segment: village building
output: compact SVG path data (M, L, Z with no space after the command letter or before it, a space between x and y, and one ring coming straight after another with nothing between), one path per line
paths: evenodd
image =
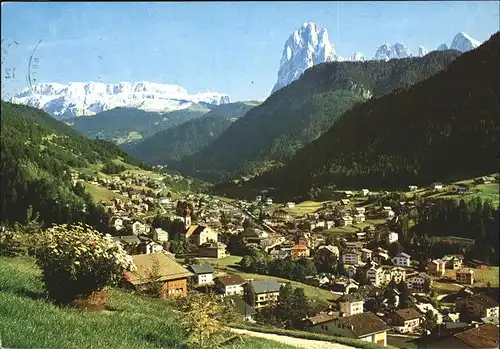
M348 226L353 224L353 218L351 216L345 215L347 216L342 216L339 220L341 226Z
M491 324L482 324L484 325L475 326L466 329L459 332L451 331L440 336L428 336L420 341L418 348L438 348L461 349L493 349L499 347L499 333L498 326Z
M152 235L153 239L157 241L164 242L169 240L169 233L161 228L155 228Z
M398 233L393 232L389 232L388 237L388 243L391 244L397 242L399 237Z
M458 270L462 268L463 262L463 256L461 255L445 255L441 260L445 262L446 263L445 267L454 270Z
M338 299L338 303L341 316L349 316L362 313L364 312L363 305L364 307L364 297L360 293L354 292L356 293L348 294L344 295Z
M285 205L285 207L290 208L295 208L295 203L293 202L287 202Z
M481 294L478 294L462 298L458 298L456 302L456 312L466 312L470 316L478 318L495 317L499 318L499 303L490 297L486 295Z
M410 263L411 256L406 253L402 252L401 252L392 259L394 265L401 267L410 267L411 264Z
M322 255L320 254L326 253L324 254L329 254L338 258L340 254L339 249L337 246L331 245L322 245L318 247L316 253Z
M457 283L469 285L471 285L475 282L474 275L474 270L469 268L462 268L462 269L456 271L456 279Z
M309 257L310 251L308 247L302 244L298 244L294 246L290 250L292 258L296 259L301 258L305 258Z
M235 295L243 295L244 291L244 286L246 282L241 276L237 275L228 275L224 276L221 276L214 279L214 281L217 291L222 294L226 296Z
M212 265L207 263L203 263L205 264L195 264L188 266L189 270L194 273L195 279L195 283L198 285L206 285L213 284L213 277L214 269Z
M359 288L359 284L355 280L349 279L341 279L330 283L327 287L331 292L338 294L350 294L356 292Z
M383 252L378 250L374 250L376 251L372 252L372 261L377 263L378 264L384 264L388 259L389 261L389 256L387 252Z
M383 207L381 212L383 217L390 218L394 216L395 214L391 207L390 206L386 206L384 207Z
M413 185L409 185L409 191L416 191L418 190L418 186Z
M264 280L255 280L251 281L248 285L252 292L253 292L255 308L256 310L276 304L279 300L279 293L281 285L277 280L271 279Z
M372 254L372 250L366 248L362 248L361 251L361 260L364 262L368 262L366 261L371 260Z
M383 345L387 345L387 332L391 328L384 322L378 316L371 312L365 312L360 314L344 317L339 317L333 320L332 326L329 326L326 333L353 338Z
M315 315L316 316L308 317L305 321L305 327L311 332L327 334L331 334L332 328L334 325L334 320L340 316L338 312L329 311Z
M432 276L441 277L445 275L445 270L446 262L440 259L435 259L427 262L427 273Z
M346 251L346 252L342 254L342 261L344 264L357 265L361 262L361 253L360 253L357 251Z
M406 283L407 285L409 290L416 293L425 293L429 291L433 281L431 277L425 273L421 272L419 273L412 274L406 276Z
M155 241L150 240L148 241L143 241L139 244L138 248L138 252L144 254L148 254L155 253L163 251L163 246L155 242Z
M195 246L199 246L207 242L217 242L217 236L218 238L217 232L213 231L210 227L201 225L191 225L188 229L183 235L184 239Z
M290 216L285 210L279 209L275 211L274 211L272 215L272 218L277 221L286 221L290 220L291 217Z
M227 256L226 245L220 242L207 242L198 246L197 255L200 257L212 258L216 258L218 259L223 258Z
M416 333L424 319L424 316L418 311L414 308L406 308L391 312L388 316L387 323L392 326L395 331L399 333Z
M133 271L127 273L129 279L126 284L127 287L131 287L139 291L144 290L152 282L161 282L162 285L159 297L166 299L181 296L186 296L188 291L188 278L194 275L184 268L173 259L162 253L153 253L149 254L133 255L132 258L134 263L137 268Z
M371 265L366 271L366 279L369 283L370 284L374 286L380 286L383 280L383 269L375 264L371 264Z
M356 223L360 223L365 221L366 219L365 215L363 214L355 214L353 217L353 222Z
M443 184L440 182L433 182L431 186L432 188L432 189L436 190L440 190L443 189Z
M369 196L367 195L371 192L367 189L361 189L360 192L361 196Z

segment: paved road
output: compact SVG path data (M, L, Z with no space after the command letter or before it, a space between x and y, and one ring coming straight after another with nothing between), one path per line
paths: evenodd
M249 335L250 336L262 338L279 342L287 344L298 348L313 349L355 349L355 347L329 342L317 340L312 340L280 335L252 331L241 329L231 328L231 331L236 333Z

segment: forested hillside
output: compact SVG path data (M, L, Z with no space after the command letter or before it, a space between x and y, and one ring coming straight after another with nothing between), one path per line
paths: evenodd
M83 116L65 121L76 130L86 135L91 138L98 138L112 141L118 144L127 143L137 141L151 136L157 132L176 126L188 121L202 116L210 110L197 104L194 104L186 109L163 113L153 112L149 112L132 108L117 108L90 116Z
M41 110L25 106L13 104L1 101L1 152L0 171L1 181L0 202L1 222L25 221L29 206L33 206L31 211L40 213L40 218L44 223L82 221L98 226L106 216L102 206L93 204L91 198L82 185L73 186L71 180L70 167L86 167L97 162L106 163L121 156L126 163L146 167L143 164L131 157L117 146L109 142L101 140L90 140Z
M185 158L175 167L185 173L207 179L218 180L239 174L259 172L263 168L275 166L286 162L302 147L317 138L333 124L338 117L348 110L372 97L379 97L396 89L403 90L445 68L460 53L453 51L433 52L424 57L395 60L387 62L376 61L360 62L336 62L321 64L308 69L301 78L270 96L264 103L248 112L244 117L236 121L210 145L193 155Z
M447 69L405 91L397 91L357 106L342 116L333 127L308 146L299 151L290 164L280 170L265 175L248 184L255 186L278 186L283 197L293 197L297 195L307 195L314 187L321 188L331 184L340 187L398 187L435 181L448 181L471 177L498 171L498 116L500 112L500 66L500 33L496 33L492 38L475 50L465 53L449 65Z
M238 118L243 116L252 108L258 105L258 102L237 102L235 103L223 104L216 107L202 117L188 121L182 124L157 133L150 137L128 147L127 148L130 152L145 161L151 164L167 164L173 160L179 160L183 157L194 153L204 147L210 144Z

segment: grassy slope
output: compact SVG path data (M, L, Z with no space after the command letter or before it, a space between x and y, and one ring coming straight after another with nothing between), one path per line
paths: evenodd
M9 348L156 348L189 348L183 344L185 337L179 325L178 317L167 303L163 301L134 295L113 289L110 293L108 304L112 310L103 312L81 312L74 309L63 309L55 306L43 299L41 281L37 278L39 272L31 259L11 258L0 258L0 335L3 345ZM225 348L285 349L293 347L275 342L250 338L246 338L241 341L236 341Z

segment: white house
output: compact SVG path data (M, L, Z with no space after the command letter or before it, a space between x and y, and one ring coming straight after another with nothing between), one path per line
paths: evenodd
M216 287L222 295L233 295L238 294L242 295L244 292L244 285L246 282L241 276L235 275L227 275L225 276L218 277L214 279Z
M361 254L356 251L351 251L353 252L347 252L342 254L342 262L345 264L358 265L361 261Z
M371 192L367 189L362 189L360 192L360 193L362 196L366 196Z
M267 198L266 200L266 204L268 205L272 205L273 204L273 200L271 198Z
M344 216L340 218L340 222L341 226L345 226L352 225L353 221L353 218L350 216Z
M418 186L410 185L409 186L409 191L416 191L418 190Z
M398 237L399 237L398 233L393 232L389 232L388 237L388 243L391 244L398 241Z
M144 254L148 254L155 253L163 251L163 246L153 241L148 241L140 244L139 247L140 252Z
M443 184L439 182L436 182L432 183L432 188L436 190L440 190L443 189Z
M195 275L197 284L200 285L212 284L213 282L213 277L214 269L212 265L207 263L203 264L197 264L191 265L187 268L190 269Z
M393 263L397 266L402 267L410 267L410 264L411 256L403 252L400 253L392 259Z
M153 233L153 237L155 240L163 242L164 241L168 241L169 239L169 233L161 228L155 228Z
M295 203L293 202L288 202L284 205L288 208L295 208Z
M339 308L342 316L349 316L357 314L363 313L364 300L363 296L359 293L356 292L352 294L348 294L344 295L338 299Z
M373 265L367 270L366 275L367 279L371 284L375 286L379 286L381 283L382 274L383 270L380 266Z
M355 214L353 218L353 222L356 223L360 223L365 221L366 219L366 218L364 214Z

